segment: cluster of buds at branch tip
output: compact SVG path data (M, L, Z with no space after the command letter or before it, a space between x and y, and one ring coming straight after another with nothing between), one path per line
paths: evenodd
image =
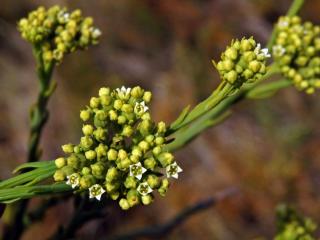
M151 118L147 104L151 102L152 93L139 87L129 88L122 87L114 90L107 88L100 88L98 97L91 97L88 107L80 112L80 117L84 123L82 130L83 134L78 145L69 144L63 145L62 149L67 156L58 158L55 162L57 169L54 175L55 181L64 181L77 191L89 191L89 198L101 199L105 196L114 200L119 200L119 204L122 209L126 210L140 203L147 205L152 202L156 191L163 197L169 188L169 178L178 178L178 174L183 171L174 160L174 156L169 152L165 150L167 128L164 122L155 123Z
M256 81L260 79L266 72L267 69L266 64L266 59L272 56L269 53L267 48L261 48L261 44L257 44L255 40L252 37L248 39L244 38L240 40L233 40L230 46L228 46L221 56L221 60L217 63L213 62L214 65L217 69L222 79L237 88L240 88L243 84L247 83L251 83Z
M300 17L296 16L291 17L287 16L280 17L276 27L276 39L273 48L274 61L279 64L281 71L284 76L292 81L296 88L310 94L314 93L316 89L320 89L320 27L315 25L310 22L302 22Z
M79 49L86 49L88 46L97 44L101 34L101 31L93 25L93 19L90 17L83 17L80 10L75 10L72 12L68 12L66 8L62 8L59 6L54 6L47 10L43 7L39 7L37 10L30 12L27 18L22 18L18 24L18 28L21 33L22 37L31 43L35 46L39 47L42 52L42 58L45 63L51 63L53 60L55 63L59 63L63 60L64 55Z

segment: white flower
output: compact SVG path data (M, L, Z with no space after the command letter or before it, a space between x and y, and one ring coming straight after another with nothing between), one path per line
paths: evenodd
M286 52L285 48L280 45L274 45L272 51L273 49L273 54L276 56L281 56Z
M116 90L120 99L128 99L130 97L131 89L132 88L127 88L123 86L120 88L122 89L118 88Z
M134 112L138 115L141 115L147 111L148 111L149 108L146 106L144 101L143 101L139 103L137 101L134 108Z
M89 188L89 198L95 198L100 201L102 194L106 192L105 191L99 184L96 184L94 185Z
M101 36L101 34L102 34L100 29L96 28L91 28L92 36L93 38L97 38Z
M73 188L77 187L79 184L79 174L75 173L73 174L72 174L68 176L67 177L68 180L67 180L66 184L71 186Z
M289 22L286 20L282 20L284 19L280 20L278 23L278 25L280 28L284 28L289 26Z
M149 186L147 182L144 182L142 183L138 186L137 191L143 196L144 196L152 192L153 191L151 187Z
M267 58L271 57L271 53L270 55L268 48L265 48L261 49L261 45L262 44L258 43L254 51L255 54L259 56L261 55L265 57L266 58Z
M178 177L179 173L183 171L178 165L175 161L174 163L171 164L166 167L166 171L167 175L168 178L172 177L178 179Z
M129 168L130 170L130 174L128 175L135 177L139 180L142 178L143 172L144 174L147 170L143 167L142 166L140 162L138 162L138 163L130 165Z
M69 20L70 14L68 13L64 13L63 16L64 20L67 21Z

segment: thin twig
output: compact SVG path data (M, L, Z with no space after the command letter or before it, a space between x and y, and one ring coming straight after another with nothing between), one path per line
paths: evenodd
M144 228L135 230L129 233L115 236L109 239L115 240L119 240L136 239L144 237L154 238L158 237L162 237L168 234L177 227L183 223L188 219L196 214L209 208L214 206L221 201L229 197L234 195L239 192L237 188L233 187L226 189L219 192L212 197L202 201L198 202L195 204L186 208L183 210L170 220L164 224L154 225Z

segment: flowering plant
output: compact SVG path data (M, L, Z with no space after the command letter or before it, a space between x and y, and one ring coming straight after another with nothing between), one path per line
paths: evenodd
M240 100L270 97L278 91L291 85L310 94L315 93L320 86L320 27L309 22L303 23L297 14L304 1L294 1L287 15L279 18L267 47L263 47L252 37L232 40L230 44L221 55L221 59L213 64L220 76L221 82L211 95L193 108L186 107L170 125L161 121L156 123L153 119L148 105L151 101L152 93L137 86L112 89L105 87L100 88L98 96L91 98L88 105L80 113L80 118L83 122L82 136L77 144L68 143L61 147L65 155L50 161L39 161L39 142L43 128L48 118L47 103L57 84L51 79L54 68L62 63L65 55L97 44L102 32L94 25L91 17L83 17L80 9L72 12L58 6L47 9L40 7L18 22L18 28L23 38L32 44L37 67L40 89L37 103L31 110L31 120L28 162L17 167L14 171L17 175L0 182L0 203L9 204L7 210L11 207L18 209L12 218L11 225L21 221L28 199L36 196L58 194L66 195L71 193L83 199L93 199L104 203L108 199L117 200L121 209L126 210L139 204L148 205L154 200L156 191L164 197L169 187L169 179L178 177L182 170L181 163L173 157L173 152L184 146L206 129L218 124L230 115L230 108ZM24 228L22 227L13 233L9 231L13 239L18 239ZM56 239L63 239L71 235L58 234ZM276 75L284 77L283 79L270 78ZM44 184L44 179L52 182ZM9 205L18 201L18 205Z

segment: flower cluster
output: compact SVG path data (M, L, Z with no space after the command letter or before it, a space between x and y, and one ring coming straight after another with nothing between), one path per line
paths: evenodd
M35 46L41 47L42 53L42 57L45 62L52 62L53 60L57 63L61 62L65 54L75 51L78 49L84 49L90 45L97 44L101 33L99 29L93 26L93 19L89 17L84 18L80 10L76 10L70 13L68 12L66 8L62 8L58 6L54 6L47 10L43 7L39 7L38 9L29 13L28 17L20 20L18 24L18 28L22 35L22 37L31 43Z
M314 25L310 22L306 22L302 23L300 17L296 16L291 17L283 16L279 20L276 26L276 37L275 44L273 47L273 53L275 61L280 65L282 74L291 80L297 89L302 90L309 94L314 93L317 88L320 88L320 27Z
M92 97L88 107L80 112L80 118L85 122L82 129L83 135L78 145L67 144L62 146L63 151L69 156L56 159L57 170L54 175L55 181L66 181L72 188L89 191L89 197L99 199L104 194L114 200L118 200L122 209L126 210L140 203L147 205L153 201L153 193L156 189L160 195L164 196L169 186L169 177L178 178L178 174L183 170L175 163L173 155L165 150L166 138L166 127L164 122L154 123L151 119L147 104L151 99L152 93L139 87L129 88L122 87L112 91L108 88L100 88L98 97Z
M248 83L253 82L260 79L266 72L266 59L271 56L268 52L268 48L261 48L261 45L256 43L256 42L252 37L248 39L233 40L230 46L228 46L221 56L221 60L217 63L214 64L218 71L222 79L233 85L238 88L242 86L244 83Z
M295 240L315 240L314 234L318 226L309 218L305 218L298 215L295 210L289 207L285 206L280 206L277 210L277 218L278 232L274 240L286 240L290 239Z

